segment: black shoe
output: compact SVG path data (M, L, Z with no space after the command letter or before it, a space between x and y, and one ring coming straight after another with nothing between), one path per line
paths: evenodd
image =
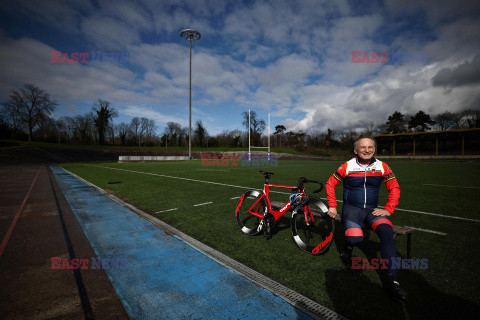
M383 283L383 288L388 291L389 295L395 300L401 302L406 302L407 300L406 294L401 288L399 283L396 279L396 277L391 276L387 276L386 280Z
M341 251L340 253L340 257L343 263L347 265L351 265L351 262L353 247L346 245Z

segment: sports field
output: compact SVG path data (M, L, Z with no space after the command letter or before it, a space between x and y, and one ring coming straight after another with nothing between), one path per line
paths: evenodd
M413 235L412 259L428 259L428 269L399 270L399 281L408 294L409 301L403 306L391 300L382 289L377 269L349 270L341 263L338 252L343 245L343 227L338 223L334 243L327 254L320 256L311 256L298 249L293 242L290 229L290 213L285 214L279 221L277 231L270 240L262 236L251 237L242 233L236 223L234 212L239 196L247 189L261 189L264 181L259 169L275 172L269 183L294 185L300 176L325 182L342 161L278 161L276 166L243 166L240 161L237 166L202 166L200 159L187 162L140 163L78 163L61 165L66 169L105 189L221 252L349 318L356 319L382 319L469 318L480 312L480 282L478 278L478 267L480 231L480 161L435 161L391 160L387 162L395 173L402 189L400 203L392 219L393 224L418 228ZM354 250L354 256L370 259L380 257L379 240L374 232L367 232L365 241ZM396 241L399 253L406 255L406 236L399 236ZM288 196L282 188L279 193L271 193L272 200L287 202ZM385 204L386 188L382 187L381 204ZM337 189L337 199L343 199L340 185ZM324 190L319 196L325 198Z

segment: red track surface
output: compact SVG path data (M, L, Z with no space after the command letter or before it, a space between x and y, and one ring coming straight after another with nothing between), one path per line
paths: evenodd
M0 167L0 266L0 319L38 319L57 318L80 319L128 319L128 315L104 271L100 269L52 269L51 257L61 257L69 260L75 257L89 259L95 255L93 250L49 170L47 165L37 164L22 164L14 165L2 163Z

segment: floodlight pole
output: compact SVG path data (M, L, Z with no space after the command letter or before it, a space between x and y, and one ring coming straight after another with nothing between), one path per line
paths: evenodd
M195 41L200 39L201 38L201 34L197 31L192 29L186 29L182 31L181 32L181 37L189 41L190 43L190 52L189 73L189 160L193 159L192 158L191 153L191 102L192 80L192 41Z
M251 160L251 146L250 129L250 109L249 109L248 126L248 138L249 144L248 159L249 163Z
M270 127L270 113L268 113L268 146L267 161L270 161L270 134L271 136Z

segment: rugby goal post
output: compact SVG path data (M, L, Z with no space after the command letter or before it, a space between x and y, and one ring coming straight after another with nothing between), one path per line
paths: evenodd
M252 146L251 143L251 133L250 135L251 127L251 123L250 108L249 110L248 129L248 140L249 144L248 157L248 161L251 162L251 149L267 149L267 161L270 161L270 137L271 133L270 128L270 113L268 113L268 127L267 125L268 135L267 137L268 141L268 147L264 147Z

